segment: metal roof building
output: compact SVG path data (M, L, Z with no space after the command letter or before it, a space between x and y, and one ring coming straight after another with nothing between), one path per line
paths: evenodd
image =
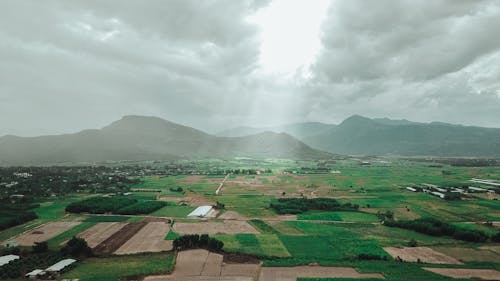
M46 272L40 269L36 269L26 274L25 277L27 277L31 279L33 279L39 276L44 274Z
M11 262L11 261L19 259L20 257L16 255L8 255L4 256L1 256L0 259L0 266L2 266Z
M53 265L45 270L45 271L50 272L59 272L61 271L68 266L77 261L73 259L64 259Z
M211 206L199 206L193 211L189 214L188 213L188 217L204 217L211 211L213 207Z

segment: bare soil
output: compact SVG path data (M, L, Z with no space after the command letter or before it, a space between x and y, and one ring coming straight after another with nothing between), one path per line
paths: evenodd
M462 279L469 278L477 278L485 280L500 280L500 271L489 269L474 269L452 268L432 268L424 267L423 269L442 275L454 278L458 278Z
M100 244L112 235L117 232L124 227L128 223L116 222L102 222L104 223L99 223L86 230L78 235L78 237L85 239L90 248L94 248Z
M374 273L366 274L360 273L353 268L349 267L334 267L312 266L299 266L297 267L262 267L260 272L259 281L295 281L299 278L384 278L382 274Z
M164 240L170 229L170 227L167 223L163 222L150 222L137 232L134 236L124 243L121 247L117 249L114 253L119 255L122 254L130 254L146 252L155 252L168 251L173 249L172 241Z
M94 248L95 253L109 254L113 253L132 237L148 223L144 222L135 222L133 223L129 223L116 232Z
M220 254L209 252L206 250L198 249L178 252L175 269L172 275L154 276L150 276L143 279L146 281L165 281L169 280L184 281L254 281L260 267L260 264L226 264L222 255Z
M18 245L23 246L31 246L35 244L35 242L39 242L46 241L72 228L81 223L77 221L58 221L56 222L51 222L47 224L41 226L29 232L22 234L15 239Z
M185 223L180 222L174 224L173 228L177 233L182 234L230 234L243 233L258 234L259 232L253 227L245 221L228 220L223 222L207 222Z
M400 258L404 261L411 262L416 262L419 260L425 263L446 264L461 264L461 262L454 258L433 250L427 247L404 247L400 248L392 247L387 247L383 249L388 253L395 259Z
M226 211L218 217L219 219L230 220L247 220L248 218L242 215L235 211Z
M499 253L496 253L487 249L478 249L458 247L433 247L433 249L437 251L445 254L464 262L471 261L475 261L496 262L500 260L500 256Z

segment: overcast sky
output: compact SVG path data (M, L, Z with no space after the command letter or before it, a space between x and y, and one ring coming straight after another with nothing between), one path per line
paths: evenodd
M73 132L88 128L99 128L126 115L154 115L211 132L242 125L263 126L306 121L336 123L353 114L428 122L438 121L500 128L500 1L419 0L349 0L339 1L317 0L239 0L207 1L191 0L108 1L102 0L43 1L1 0L0 5L0 134L34 135Z

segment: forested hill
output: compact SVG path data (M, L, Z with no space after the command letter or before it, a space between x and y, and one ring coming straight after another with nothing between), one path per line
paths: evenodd
M151 160L196 159L205 158L255 157L264 158L316 159L331 157L329 153L313 149L288 134L267 132L244 137L217 137L190 127L184 126L155 117L133 116L127 116L103 128L96 130L87 130L72 134L35 137L28 137L6 136L0 138L0 165L36 165L43 164L118 161L130 160L134 161Z
M324 150L334 153L343 154L386 155L429 156L470 157L500 157L500 129L456 125L435 122L431 123L418 123L405 120L373 119L355 115L345 120L336 127L317 135L301 139L307 144L315 148Z

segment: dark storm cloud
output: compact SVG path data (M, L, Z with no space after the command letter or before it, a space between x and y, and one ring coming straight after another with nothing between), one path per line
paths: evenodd
M95 0L57 1L0 0L0 134L13 133L28 135L76 131L86 128L97 128L128 114L153 115L212 131L240 125L263 126L286 122L313 121L337 122L352 114L411 119L418 121L442 121L491 126L497 126L500 119L500 18L500 3L496 1L462 1L456 0L414 1L333 1L323 23L321 40L322 48L310 70L311 78L291 75L284 77L262 71L259 59L260 44L258 27L246 18L267 5L268 1L237 0L205 1L174 0L164 1L99 1Z
M371 116L406 118L423 121L435 120L491 126L498 126L497 122L500 118L500 72L500 37L495 35L500 29L500 3L496 1L458 1L450 0L428 1L384 1L336 1L331 6L324 24L322 37L323 49L312 68L314 79L306 88L311 103L316 104L317 110L304 112L310 118L320 118L330 111L330 119L340 120L354 112Z
M263 1L153 1L120 1L120 5L113 1L22 1L2 1L0 12L0 92L2 117L0 123L1 128L24 127L44 128L50 127L65 131L73 131L88 127L97 127L127 114L157 115L177 121L210 127L199 121L218 113L220 100L235 98L233 92L227 90L233 85L242 85L239 81L255 68L258 55L257 28L246 22L246 17L267 2ZM233 91L243 91L238 86Z

